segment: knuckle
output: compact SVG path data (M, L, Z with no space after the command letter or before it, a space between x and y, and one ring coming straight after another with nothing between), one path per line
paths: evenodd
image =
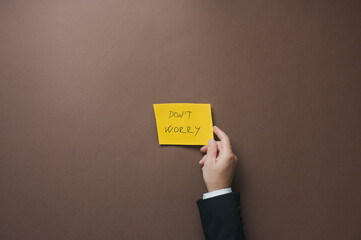
M226 152L227 159L228 158L233 158L233 155L232 150L231 152L230 150Z

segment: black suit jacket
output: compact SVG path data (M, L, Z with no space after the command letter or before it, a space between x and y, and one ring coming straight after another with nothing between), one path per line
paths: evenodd
M226 194L203 200L203 199L198 200L197 203L201 219L203 229L206 240L244 240L243 223L240 208L240 192L233 192Z

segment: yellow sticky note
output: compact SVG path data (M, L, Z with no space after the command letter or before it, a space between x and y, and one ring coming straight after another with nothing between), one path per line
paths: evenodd
M213 127L211 111L211 104L182 103L166 103L164 104L153 104L156 120L159 143L161 145L207 145L210 138L213 139Z

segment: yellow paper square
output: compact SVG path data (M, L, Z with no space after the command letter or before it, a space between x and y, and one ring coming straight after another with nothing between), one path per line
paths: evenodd
M213 127L211 111L211 104L182 103L165 103L163 104L153 104L156 120L159 143L161 145L207 145L210 138L213 139Z

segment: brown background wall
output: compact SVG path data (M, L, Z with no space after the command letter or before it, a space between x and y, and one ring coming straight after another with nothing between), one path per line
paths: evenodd
M214 122L229 134L235 151L240 157L233 188L241 192L246 234L249 240L286 239L361 239L361 93L360 1L201 1L195 0L173 1L94 1L3 1L0 7L0 239L204 239L195 202L206 191L198 162L202 155L197 147L171 146L162 147L158 145L152 104L164 102L196 102L212 104Z

